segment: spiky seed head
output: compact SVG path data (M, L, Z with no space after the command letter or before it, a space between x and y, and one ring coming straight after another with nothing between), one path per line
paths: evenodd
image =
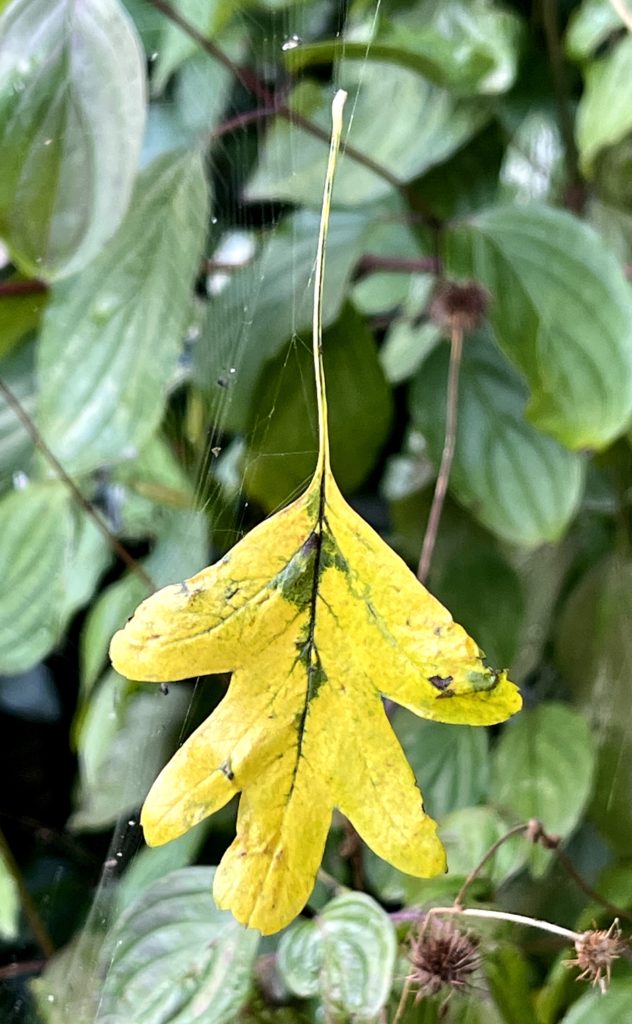
M575 945L576 957L563 961L564 965L570 967L578 967L581 971L576 980L589 980L593 986L598 986L603 994L610 983L613 962L620 958L626 946L618 921L616 918L608 930L590 930L585 932L576 940Z
M409 955L410 971L407 979L415 994L415 1000L434 995L443 990L465 992L473 986L473 979L481 964L478 940L469 933L461 931L450 922L431 918L417 934L413 935Z

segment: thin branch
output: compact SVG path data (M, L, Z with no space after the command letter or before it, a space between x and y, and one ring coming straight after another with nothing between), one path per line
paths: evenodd
M618 15L630 32L632 32L632 13L625 2L625 0L609 0L611 6Z
M425 257L416 259L410 258L386 257L375 254L367 253L361 257L356 269L357 276L364 276L377 272L426 273L439 274L440 266L438 260L434 257Z
M0 282L0 297L4 298L43 294L48 291L48 287L46 283L36 279L30 280L9 280Z
M490 846L478 863L470 872L463 883L454 901L455 907L462 907L467 892L472 884L478 876L483 868L503 845L507 841L511 838L517 835L523 834L529 830L529 823L523 823L510 829Z
M632 922L632 914L628 911L616 906L593 889L577 871L568 855L559 844L553 847L556 856L562 867L577 886L584 894L594 901L598 903L616 917L623 918Z
M252 123L266 119L279 113L279 107L276 103L271 105L259 107L248 111L243 112L225 120L218 125L211 131L210 135L212 139L219 138L234 131L245 127Z
M427 527L423 542L421 555L417 574L420 581L425 584L428 574L436 541L452 465L455 447L458 416L458 400L459 380L463 342L463 327L458 323L452 330L447 396L446 425L444 444Z
M0 967L0 981L6 980L10 980L25 974L32 974L41 972L46 965L47 961L42 959L17 962Z
M51 958L56 951L47 929L43 922L27 887L22 874L2 830L0 830L0 857L3 861L16 886L18 893L22 910L36 941L47 959Z
M582 939L582 934L547 921L500 910L491 910L479 908L464 908L452 906L453 907L432 907L426 913L426 918L437 915L453 915L488 920L506 921L512 923L533 928L553 934L574 943Z
M328 146L330 141L329 132L290 108L286 103L277 103L274 94L263 85L251 70L241 67L231 60L226 53L179 13L167 0L149 0L150 4L176 25L192 39L210 56L230 71L244 87L248 89L266 108L270 108L264 116L269 116L272 111L322 141ZM343 147L345 154L358 163L370 170L397 190L402 189L403 184L398 177L367 155L347 144Z
M144 568L127 550L112 532L96 508L83 494L49 447L31 417L17 397L6 383L0 378L0 393L22 424L36 446L40 451L70 492L76 502L96 525L113 551L122 562L143 581L150 591L156 590L155 584Z
M410 991L412 983L410 976L407 976L405 980L397 1007L391 1024L398 1024L404 1012Z

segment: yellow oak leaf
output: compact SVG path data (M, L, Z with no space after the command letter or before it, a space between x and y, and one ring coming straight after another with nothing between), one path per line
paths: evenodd
M333 809L340 808L374 852L406 873L427 878L445 870L445 854L433 821L424 811L420 791L383 708L383 696L424 717L448 723L488 725L505 720L522 706L518 690L504 675L487 667L476 644L385 543L345 502L331 474L321 350L321 300L328 212L345 94L337 94L333 107L334 126L317 254L314 312L314 359L319 415L319 457L313 479L302 497L254 529L218 562L180 585L168 586L145 601L111 643L111 661L122 675L138 680L162 682L219 672L233 672L227 696L163 769L145 801L141 818L147 842L156 846L174 839L241 793L236 836L214 876L214 900L243 923L269 934L282 928L298 914L309 897L323 853Z

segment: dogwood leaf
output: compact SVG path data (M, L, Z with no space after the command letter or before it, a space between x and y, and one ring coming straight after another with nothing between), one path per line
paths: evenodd
M245 924L270 934L291 922L309 897L323 852L333 808L340 808L375 853L410 875L428 877L445 870L445 854L433 820L426 815L413 773L384 713L381 694L426 718L444 722L486 725L504 720L521 707L518 690L504 675L485 666L480 649L438 601L430 595L400 559L346 503L331 475L321 346L321 301L327 217L344 92L334 100L334 128L317 255L314 313L314 358L319 416L319 455L313 479L300 499L256 527L220 561L181 584L165 588L144 602L124 629L114 636L110 654L117 671L131 679L162 682L225 671L234 673L227 696L164 768L144 803L142 822L148 844L157 846L179 836L241 792L236 838L216 871L213 890L216 903Z

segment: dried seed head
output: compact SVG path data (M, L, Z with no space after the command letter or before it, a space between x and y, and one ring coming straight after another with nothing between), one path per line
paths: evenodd
M415 1002L427 996L435 995L443 989L464 992L472 987L473 977L481 965L481 960L477 939L469 933L460 932L450 921L440 921L435 918L431 918L421 932L413 936L409 955L410 971L407 979L416 994Z
M575 942L576 958L563 961L565 966L580 968L581 972L576 980L589 980L593 986L598 986L603 994L606 990L611 978L612 963L621 956L626 945L617 919L608 930L591 930L582 934Z
M461 330L465 333L474 330L483 320L487 310L489 297L487 292L481 285L474 281L457 282L447 281L440 285L431 303L429 311L430 318L440 327L449 332L455 329Z

